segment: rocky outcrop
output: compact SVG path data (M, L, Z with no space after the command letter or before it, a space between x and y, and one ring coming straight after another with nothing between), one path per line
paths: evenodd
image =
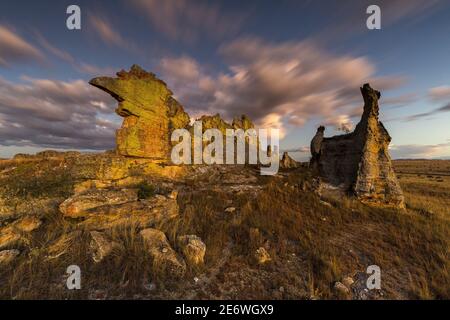
M74 218L85 217L90 215L92 209L108 205L108 206L122 204L137 200L137 191L132 189L126 190L94 190L96 189L79 194L77 194L63 202L59 207L64 216Z
M282 158L280 162L280 167L284 169L291 169L299 167L299 164L293 159L289 156L288 152L284 152L282 156Z
M187 127L190 120L188 114L184 112L183 107L172 97L172 93L164 82L151 73L145 71L137 65L133 65L128 72L123 70L117 73L117 78L105 77L99 77L92 79L89 83L112 95L119 103L116 113L124 118L123 125L116 133L117 151L120 155L158 159L168 159L170 155L170 135L174 129Z
M329 138L323 138L323 128L319 128L318 132L311 142L311 150L312 156L311 165L318 168L319 173L327 183L340 187L351 192L364 202L399 207L404 207L404 198L392 166L388 148L391 138L384 126L378 119L379 111L378 101L381 93L371 88L369 84L365 84L360 90L364 99L364 110L361 120L357 125L354 132Z

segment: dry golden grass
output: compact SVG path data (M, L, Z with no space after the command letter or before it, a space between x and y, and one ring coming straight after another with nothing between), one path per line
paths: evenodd
M203 192L181 192L179 196L180 216L158 227L164 231L174 247L177 235L195 234L201 237L207 246L205 266L188 270L185 278L180 280L162 279L152 273L151 262L136 228L132 225L110 231L108 235L114 240L122 243L124 248L97 264L93 264L88 248L90 235L82 229L76 236L67 253L59 258L49 261L45 258L50 245L60 237L75 230L74 222L63 219L56 207L45 214L43 227L28 236L30 247L9 267L0 270L0 299L63 299L110 298L165 299L180 298L279 299L341 298L333 291L333 283L345 277L365 270L371 264L380 265L382 272L382 288L386 298L399 299L450 299L449 255L450 229L448 214L450 191L446 164L431 164L444 182L439 182L437 177L418 176L417 170L424 165L394 162L406 197L407 211L369 207L349 198L327 199L328 206L313 192L301 190L302 181L311 181L310 173L304 168L292 171L285 177L260 178L260 182L265 187L255 199L249 194L235 194L219 188ZM26 163L23 168L18 168L17 176L24 180L9 178L10 186L7 190L23 200L51 195L64 196L70 192L73 182L63 174L56 176L45 176L46 170L53 170L51 164L40 174ZM82 272L82 290L70 291L65 288L65 270L71 264L80 265ZM262 266L257 265L253 258L255 250L264 245L272 257L272 263ZM229 206L237 207L236 213L226 213L224 209ZM154 291L144 288L150 283L156 284ZM197 285L192 281L195 276L203 279ZM33 183L25 183L28 176Z

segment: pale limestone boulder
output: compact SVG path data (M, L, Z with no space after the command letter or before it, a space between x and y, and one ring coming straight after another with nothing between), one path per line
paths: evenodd
M141 231L140 234L143 239L147 250L152 260L153 271L161 276L179 278L185 275L186 269L186 265L183 259L179 258L168 242L167 238L163 232L159 230L151 228L148 228Z
M184 235L177 238L178 245L182 252L188 264L195 266L202 265L204 262L204 258L206 251L206 246L201 239L201 238L195 235Z

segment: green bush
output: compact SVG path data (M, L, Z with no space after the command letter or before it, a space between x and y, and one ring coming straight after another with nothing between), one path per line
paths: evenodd
M138 199L147 199L151 197L156 194L157 190L154 186L146 182L142 182L138 187Z

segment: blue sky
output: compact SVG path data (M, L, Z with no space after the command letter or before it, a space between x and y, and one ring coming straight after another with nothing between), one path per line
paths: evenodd
M318 125L323 124L327 127L326 135L339 134L339 128L352 128L358 121L363 106L358 87L367 81L382 92L381 118L393 138L391 150L393 158L450 158L450 19L450 3L446 1L395 0L385 1L222 1L178 0L41 1L5 0L0 3L0 157L9 157L18 152L32 153L43 149L102 150L114 147L114 132L122 120L114 113L115 101L86 82L94 76L110 75L135 63L156 74L168 83L175 95L193 118L205 114L219 113L228 119L243 113L248 114L260 127L280 127L284 135L280 148L290 150L305 150ZM66 7L71 4L80 5L82 17L82 30L66 29ZM375 3L381 7L381 30L367 30L366 25L366 7ZM306 151L293 154L300 159L309 156Z

